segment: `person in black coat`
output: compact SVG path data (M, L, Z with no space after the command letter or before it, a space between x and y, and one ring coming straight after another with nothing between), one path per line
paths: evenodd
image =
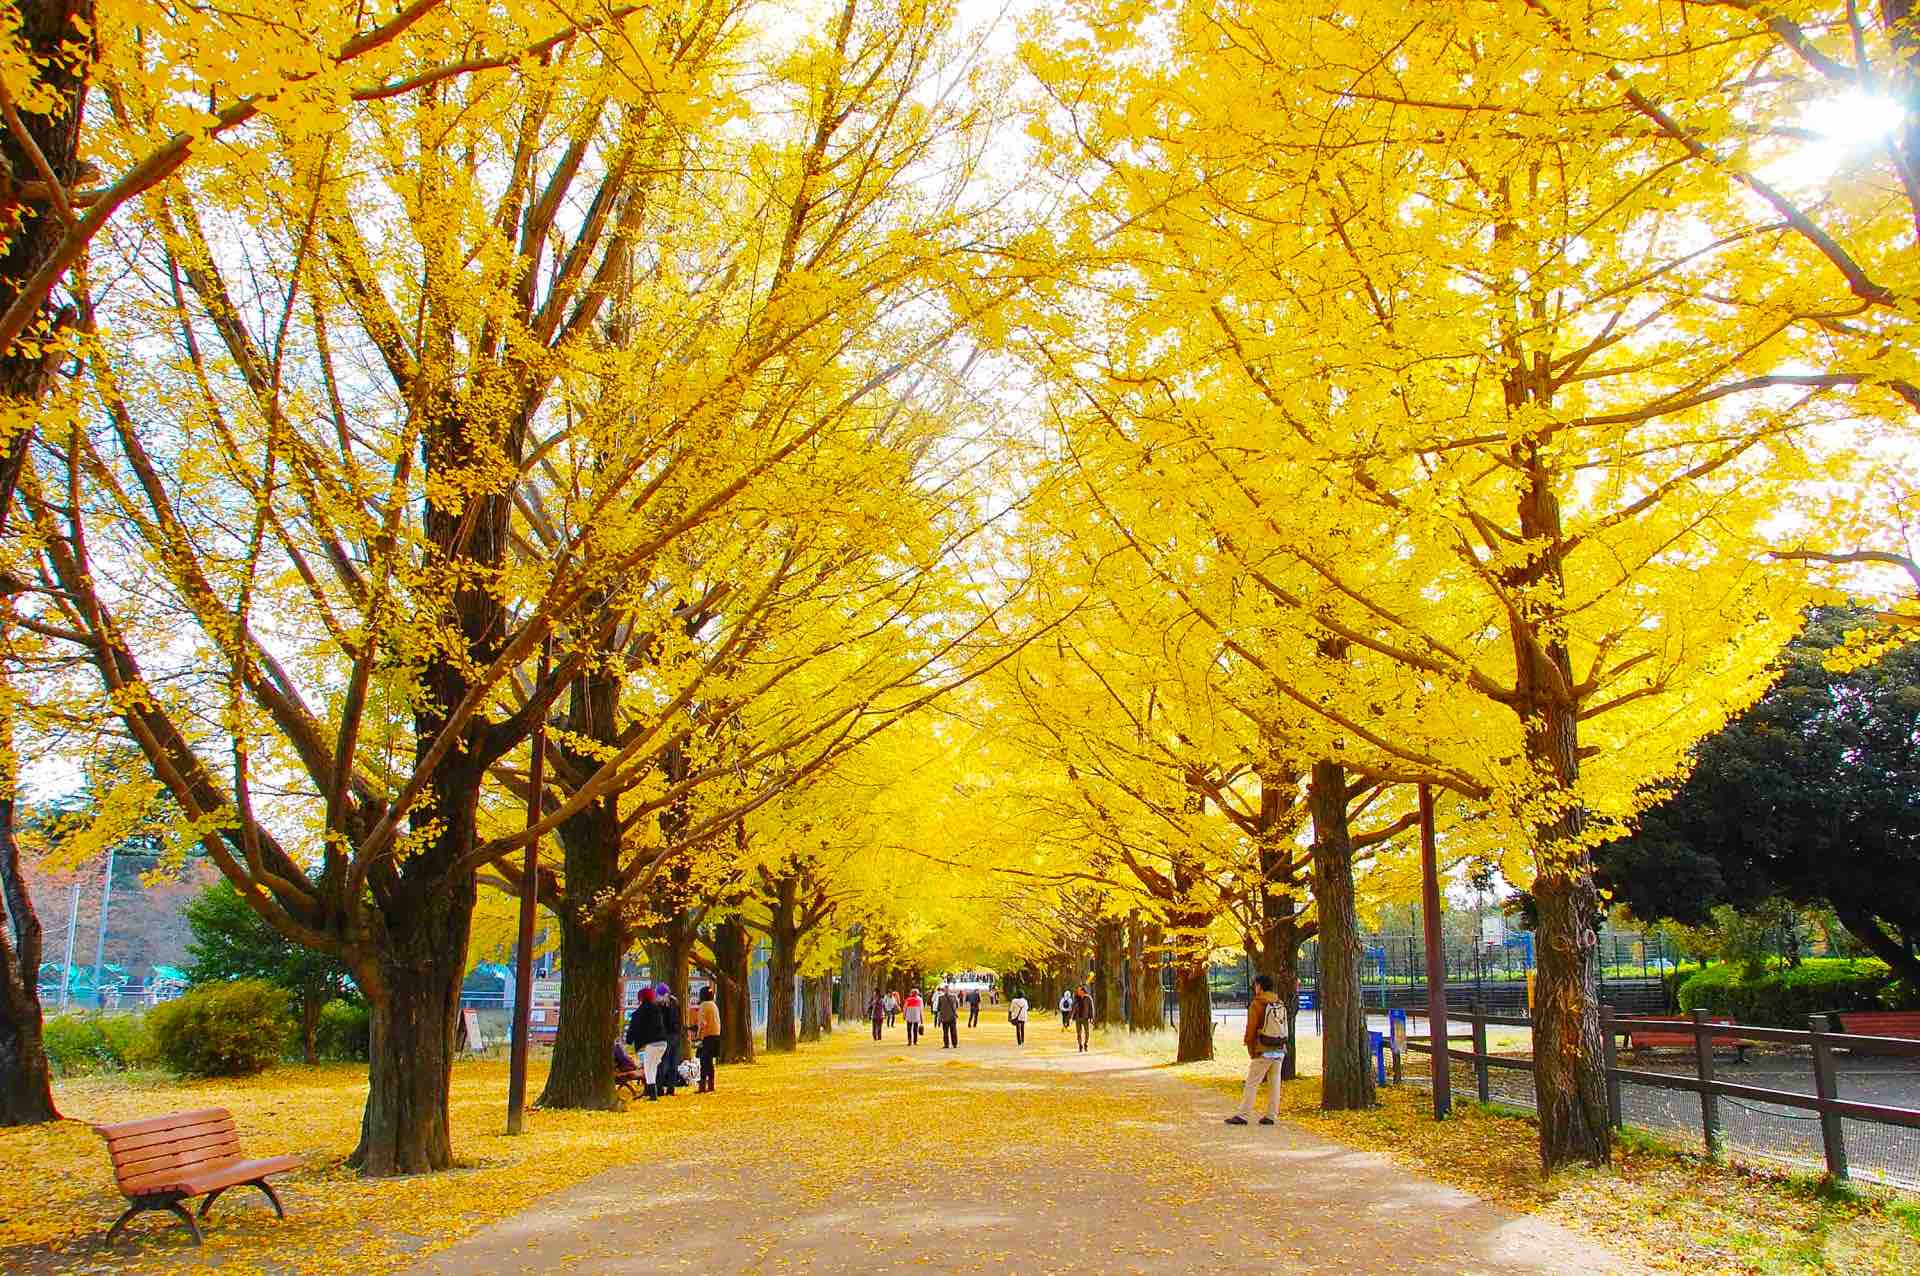
M647 1100L658 1099L656 1080L658 1065L665 1052L666 1040L664 1019L652 987L642 987L640 1003L629 1019L626 1035L627 1043L641 1052L641 1066Z
M678 1069L683 1057L685 1037L682 1008L667 984L655 984L655 1002L660 1009L666 1049L660 1064L657 1084L659 1093L665 1097L672 1097L677 1089L680 1081Z

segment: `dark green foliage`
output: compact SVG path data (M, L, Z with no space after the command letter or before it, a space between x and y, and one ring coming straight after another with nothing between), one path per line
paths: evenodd
M1809 1016L1821 1012L1878 1009L1884 1005L1883 994L1891 982L1885 962L1869 959L1810 959L1795 967L1770 969L1756 979L1743 978L1737 967L1724 963L1713 964L1687 978L1677 990L1680 1010L1704 1009L1733 1017L1738 1023L1797 1029L1807 1028Z
M245 979L263 980L287 991L296 1020L303 1056L308 1063L319 1058L315 1037L325 1005L353 993L344 965L338 959L299 945L283 936L248 905L230 881L221 877L187 905L187 916L192 935L188 980L193 987Z
M293 1028L288 1012L289 998L285 990L260 979L195 987L179 999L159 1005L149 1012L148 1020L160 1058L170 1069L184 1076L237 1076L258 1073L283 1056Z
M1840 922L1874 954L1908 979L1920 981L1920 730L1920 644L1904 645L1858 671L1835 674L1825 664L1851 631L1873 624L1868 614L1848 609L1818 609L1805 630L1781 655L1781 679L1757 704L1696 747L1696 767L1674 796L1647 811L1635 835L1599 848L1595 861L1604 884L1640 919L1702 924L1717 904L1748 911L1774 895L1802 905L1831 905Z
M369 1059L371 1019L369 1009L363 1002L337 1000L328 1003L321 1011L315 1034L315 1047L320 1060L336 1062L365 1062Z

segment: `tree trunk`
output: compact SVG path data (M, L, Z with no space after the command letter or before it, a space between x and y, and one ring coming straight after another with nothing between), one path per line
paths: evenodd
M0 1127L60 1120L51 1092L50 1071L42 1040L42 1011L37 991L43 932L25 885L15 833L15 807L11 739L0 739L0 747L6 748L6 759L0 767L0 865L0 898L4 899L8 929L0 943Z
M1598 892L1581 855L1579 867L1537 876L1532 889L1537 911L1537 972L1534 992L1533 1041L1537 1109L1540 1115L1543 1168L1548 1171L1577 1160L1603 1165L1610 1154L1610 1130L1604 1074L1594 1063L1604 1059L1597 1009L1599 1002L1593 924L1600 911Z
M1135 1032L1156 1032L1166 1027L1164 1002L1160 979L1161 942L1158 927L1142 921L1136 914L1129 927L1128 998L1129 1005L1128 1022L1129 1030Z
M1214 1058L1212 1001L1208 961L1204 955L1183 957L1176 964L1179 1016L1179 1025L1176 1064Z
M865 986L866 967L862 942L856 935L842 953L839 1018L846 1022L854 1022L863 1017L869 993Z
M1313 874L1320 943L1319 993L1323 1018L1322 1109L1327 1110L1368 1108L1374 1105L1374 1080L1367 1049L1367 1029L1360 982L1360 954L1352 872L1352 848L1347 816L1346 775L1338 762L1323 761L1315 763L1308 795L1314 830Z
M1836 916L1846 930L1874 955L1887 963L1894 976L1907 982L1910 987L1920 991L1920 959L1909 946L1887 929L1877 917L1857 910L1836 910Z
M800 1010L801 1014L799 1040L804 1043L819 1042L826 1030L824 1020L831 1016L822 1014L821 982L828 977L818 976L806 976L801 978ZM830 1013L830 1002L827 1008Z
M769 1053L788 1052L797 1049L798 1035L795 1014L795 985L798 961L797 900L798 881L796 874L788 873L779 878L770 905L769 938L770 944L766 1049Z
M693 952L697 937L697 920L692 912L684 910L677 913L649 934L646 944L651 975L655 983L665 983L679 1002L684 1015L691 972Z
M716 966L716 997L721 1023L720 1062L728 1064L753 1063L755 1058L750 982L752 937L745 924L736 917L730 917L715 927L713 944Z
M1287 1012L1288 1043L1282 1066L1283 1079L1290 1080L1297 1076L1300 947L1312 934L1300 924L1297 898L1301 885L1302 866L1292 836L1300 775L1290 769L1271 766L1260 769L1261 801L1259 820L1261 891L1257 912L1259 930L1248 950L1255 971L1269 976Z
M613 1077L612 1051L622 1031L621 968L631 937L612 900L620 884L621 830L617 796L594 801L562 822L556 832L562 852L565 893L548 901L560 934L560 989L559 1020L549 1072L537 1105L554 1109L618 1110L620 1103ZM575 742L590 740L609 748L616 743L621 684L618 677L604 670L593 670L572 684L557 746L574 771L592 773L598 757Z
M1583 838L1585 818L1577 797L1579 706L1569 690L1576 684L1562 632L1515 617L1512 637L1517 663L1514 707L1521 721L1526 756L1548 791L1540 795L1551 814L1536 825L1534 854L1538 944L1533 1035L1534 1069L1543 1169L1548 1172L1572 1162L1607 1165L1612 1150L1600 1025L1594 926L1600 904ZM1530 480L1519 502L1519 525L1525 542L1543 547L1508 572L1508 585L1540 615L1563 602L1563 546L1560 507L1536 442L1515 447ZM1530 396L1544 402L1548 392L1517 367L1507 390L1510 402Z
M419 964L382 961L379 986L367 990L371 1011L369 1086L360 1144L349 1161L369 1178L443 1170L452 1165L448 1101L459 996L464 974L465 936L471 905L438 909L443 926L458 926L460 959L453 961L426 951Z
M629 941L619 926L602 911L583 917L570 905L559 910L561 984L558 1025L549 1072L537 1106L552 1109L616 1110L621 1106L613 1079L612 1050L621 1033L622 991L620 971ZM569 899L593 899L591 891L584 893L569 887Z
M43 932L26 888L14 833L14 810L18 781L11 710L0 714L0 849L0 900L4 901L6 927L0 935L0 1127L60 1120L52 1098L50 1068L44 1051L42 1010L37 991ZM75 182L82 120L91 70L98 54L93 0L21 0L10 6L15 37L53 101L47 112L20 111L25 133L64 185ZM66 229L50 198L0 204L0 312L19 299L19 288L55 251ZM62 320L43 302L33 323L0 353L0 409L39 404L55 378L59 363L50 340ZM16 432L0 460L0 531L8 528L13 496L35 431L30 427ZM38 178L29 150L11 128L0 128L0 160L17 181Z
M314 1065L319 1062L316 1042L318 1025L325 1002L321 997L311 994L302 994L299 999L300 1034L303 1060L307 1065Z
M833 1033L833 979L831 974L820 976L816 984L816 992L818 1000L817 1013L823 1038Z
M1103 920L1096 924L1094 985L1095 1023L1100 1026L1117 1026L1123 1022L1124 1014L1122 983L1123 923L1118 920Z

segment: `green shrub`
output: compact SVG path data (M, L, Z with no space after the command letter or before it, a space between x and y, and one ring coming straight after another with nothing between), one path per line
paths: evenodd
M1875 959L1810 959L1795 967L1778 967L1762 972L1758 978L1742 978L1740 970L1724 963L1712 965L1686 979L1677 990L1680 1010L1704 1009L1752 1025L1806 1029L1809 1015L1832 1011L1877 1009L1890 975L1887 965Z
M73 1012L49 1016L43 1022L43 1044L50 1064L59 1076L73 1076L116 1066L112 1051L96 1016Z
M73 1076L102 1070L147 1067L156 1062L152 1039L142 1015L68 1012L48 1017L43 1024L43 1040L50 1064L59 1076Z
M155 1041L145 1015L128 1013L101 1016L95 1021L116 1065L128 1069L151 1068L160 1062Z
M194 988L180 998L157 1006L147 1017L160 1059L172 1070L184 1076L237 1076L260 1072L282 1056L291 1033L287 992L262 981L245 980Z
M368 1060L370 1051L370 1010L364 1003L336 1000L327 1003L322 1009L315 1034L316 1053L322 1061L363 1062Z

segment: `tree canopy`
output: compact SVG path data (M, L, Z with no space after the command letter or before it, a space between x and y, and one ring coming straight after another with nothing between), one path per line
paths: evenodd
M1827 608L1816 613L1805 630L1780 653L1780 680L1753 706L1697 745L1692 771L1672 793L1647 811L1635 833L1601 849L1598 868L1615 895L1639 917L1702 924L1715 904L1749 908L1777 895L1805 905L1830 905L1849 932L1909 980L1920 980L1920 712L1920 652L1905 644L1857 668L1848 657L1848 639L1872 619L1856 609Z
M1317 938L1328 1038L1323 1104L1371 1104L1358 985L1358 919L1419 891L1416 832L1430 816L1446 873L1494 871L1534 900L1542 942L1535 1038L1544 1166L1609 1156L1593 934L1603 864L1684 839L1713 865L1659 908L1762 886L1809 898L1860 827L1885 832L1861 881L1903 865L1904 652L1867 661L1919 615L1910 550L1920 149L1914 19L1904 0L1875 4L1227 3L1079 0L1012 19L950 0L407 3L322 13L25 0L1 26L0 297L0 873L11 927L0 955L0 1057L8 1121L50 1114L30 970L42 949L12 810L33 779L108 740L136 749L128 819L166 798L173 843L198 845L261 925L344 969L371 1008L373 1049L359 1166L372 1175L446 1168L456 995L475 943L523 887L548 911L565 985L549 1106L607 1106L621 962L637 950L674 985L709 970L739 1051L751 935L766 935L780 987L772 1050L803 1038L829 991L956 965L1003 964L1046 988L1092 971L1101 1015L1145 1024L1147 963L1173 965L1183 1005L1180 1059L1205 1055L1209 962L1242 951L1295 1003L1301 943ZM1764 822L1681 800L1755 766L1763 734L1780 746ZM1890 626L1830 673L1839 613L1789 648L1809 605L1851 596ZM1823 881L1849 923L1911 953L1915 919Z

